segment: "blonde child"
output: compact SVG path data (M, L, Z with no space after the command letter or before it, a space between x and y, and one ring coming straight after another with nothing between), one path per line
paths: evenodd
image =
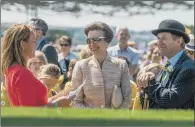
M72 88L71 87L72 72L75 65L78 60L79 59L72 59L69 64L69 69L68 74L67 78L68 76L68 81L65 86L66 87L55 96L50 98L52 100L54 100L61 97L67 96L71 96L69 95L71 91L72 92L75 93L75 91L73 92Z
M44 65L40 67L40 72L39 77L38 77L41 82L48 88L48 98L53 96L57 94L58 93L54 90L53 90L56 86L58 84L58 80L61 74L60 70L58 66L54 64L46 64L48 65Z
M27 68L31 71L33 75L37 78L40 72L40 66L42 66L48 64L46 56L40 51L35 51L35 57L32 58L27 61Z

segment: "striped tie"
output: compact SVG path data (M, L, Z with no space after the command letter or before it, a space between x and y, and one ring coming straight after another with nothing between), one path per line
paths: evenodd
M165 80L167 75L165 74L169 71L167 69L169 65L170 65L172 64L168 61L167 61L164 67L164 73L163 71L162 81L164 81Z

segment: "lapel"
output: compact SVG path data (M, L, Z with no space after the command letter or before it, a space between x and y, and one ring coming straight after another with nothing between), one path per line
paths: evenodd
M100 65L98 61L94 56L94 54L91 58L91 60L89 62L89 66L92 82L93 86L99 86L104 85L102 71L100 67Z
M91 58L91 59L88 64L89 66L89 77L91 77L92 86L90 87L93 87L95 90L96 88L101 91L98 92L99 96L102 96L99 98L103 98L100 100L104 102L101 103L105 104L105 87L103 75L102 70L100 67L100 65L98 61L94 56L94 54ZM104 62L102 66L104 66L105 63Z
M163 86L167 86L167 84L171 79L172 75L176 72L174 71L177 70L177 69L188 57L185 53L184 51L183 53L179 59L176 63L174 67L173 68L173 72L169 73L167 71L166 74L167 73L166 76L165 80L163 82L162 80L163 76L162 78L163 74L164 72L165 74L164 70L162 70L162 71L158 78L157 77L157 81L161 81L161 83Z
M176 63L173 69L174 69L173 72L187 59L189 58L185 52L183 52L183 53L179 59Z

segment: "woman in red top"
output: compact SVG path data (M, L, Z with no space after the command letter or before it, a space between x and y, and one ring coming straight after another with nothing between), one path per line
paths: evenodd
M32 28L29 26L21 24L17 24L12 26L8 28L3 37L2 41L1 52L2 50L1 57L1 69L2 73L6 78L6 88L8 96L11 106L43 106L47 105L52 107L57 105L62 106L66 105L64 104L67 102L63 100L55 101L55 103L48 103L47 88L40 81L36 79L30 71L26 68L26 64L28 60L29 59L33 57L34 57L35 52L36 44L35 36Z

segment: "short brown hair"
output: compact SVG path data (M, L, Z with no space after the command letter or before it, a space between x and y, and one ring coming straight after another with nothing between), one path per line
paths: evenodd
M69 36L66 35L62 36L59 40L59 44L64 43L62 42L67 41L71 47L72 43L72 38Z
M40 71L40 76L44 76L45 75L57 78L58 79L60 77L61 73L60 69L57 65L53 64L47 64L40 67L41 73Z
M96 22L92 23L86 26L84 30L85 35L87 36L89 31L97 30L101 30L104 31L105 36L106 38L105 39L107 43L110 43L112 40L114 36L113 37L113 32L111 28L106 24L102 22Z

